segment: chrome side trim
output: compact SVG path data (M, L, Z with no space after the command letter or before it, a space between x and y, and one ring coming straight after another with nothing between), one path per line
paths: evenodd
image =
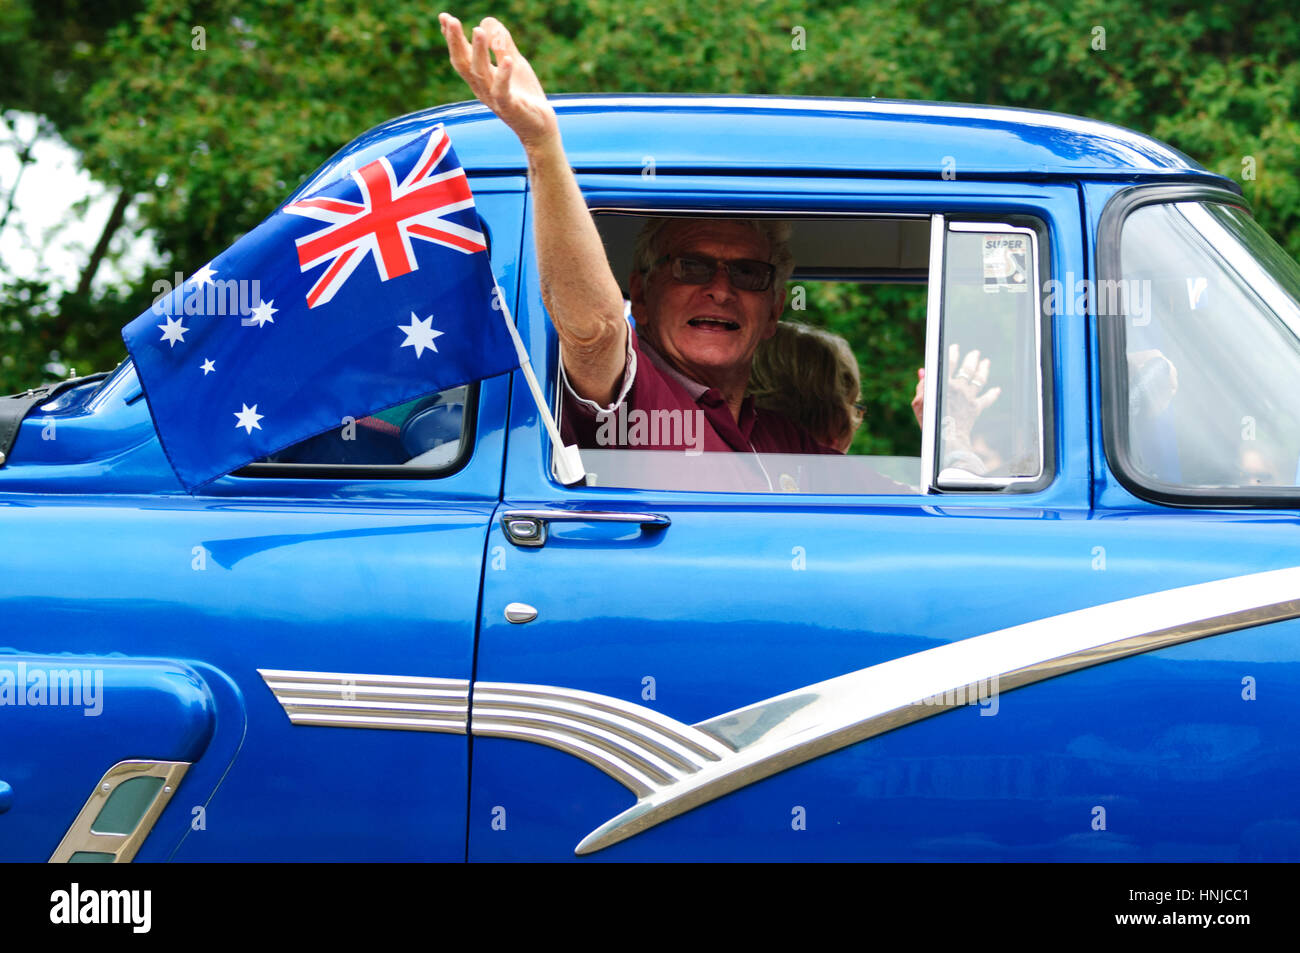
M49 863L67 863L75 853L82 852L113 854L113 863L128 863L132 861L192 763L143 760L120 761L108 769L98 782L50 858ZM92 828L101 811L116 788L124 782L137 777L157 777L163 782L133 831L125 834L96 832Z
M1300 568L1288 568L1167 590L1079 610L980 635L909 655L780 695L692 726L736 750L668 785L641 796L634 806L599 827L580 842L575 853L586 854L607 847L704 803L819 756L948 710L950 706L926 703L949 692L967 694L971 689L994 682L1002 692L1102 663L1248 627L1300 617Z
M472 731L473 735L514 738L559 748L592 764L642 797L670 786L733 753L729 744L650 709L607 696L547 686L481 682L474 685Z
M469 684L468 680L406 676L257 669L293 724L304 725L426 731L465 734L468 722Z

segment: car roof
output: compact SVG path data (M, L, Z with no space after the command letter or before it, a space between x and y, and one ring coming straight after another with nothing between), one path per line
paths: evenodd
M1109 123L1039 110L900 100L705 95L593 94L550 96L560 121L567 155L576 171L640 172L652 158L656 172L686 172L856 174L941 178L946 167L956 177L1180 178L1209 179L1238 190L1229 180L1211 173L1179 151L1155 139ZM460 161L471 172L503 174L524 172L526 161L517 139L485 106L473 101L416 112L381 124L342 149L307 183L311 188L323 183L338 164L348 166L374 155L380 145L445 122Z

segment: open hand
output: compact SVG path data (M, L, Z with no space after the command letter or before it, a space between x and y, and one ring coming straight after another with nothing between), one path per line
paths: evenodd
M952 421L948 436L969 441L970 433L978 416L998 399L1002 388L995 387L985 391L992 363L988 358L980 360L979 350L972 350L962 360L958 345L950 345L947 366L956 369L948 379L948 386L944 394L945 406ZM923 425L925 382L925 369L920 367L917 371L918 380L911 404L918 425Z
M559 132L556 117L541 85L527 60L519 53L509 32L496 18L488 17L472 30L471 42L467 42L460 20L446 13L440 13L439 22L448 46L451 63L477 98L509 126L526 148L541 144Z
M968 445L976 419L1000 397L1001 388L996 386L985 391L990 372L991 362L987 357L980 361L980 351L970 350L962 360L958 345L953 344L949 347L948 368L958 368L948 379L943 400L945 437L961 445Z

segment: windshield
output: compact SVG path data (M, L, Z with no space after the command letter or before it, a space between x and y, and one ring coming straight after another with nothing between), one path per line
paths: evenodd
M1293 397L1300 370L1300 267L1241 209L1216 203L1185 202L1141 207L1125 220L1121 241L1122 268L1131 301L1125 327L1130 459L1140 479L1194 488L1295 487L1300 463L1300 416L1294 412Z

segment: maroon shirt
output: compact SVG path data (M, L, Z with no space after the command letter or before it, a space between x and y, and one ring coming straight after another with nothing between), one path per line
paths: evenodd
M650 344L640 341L633 327L629 326L629 353L615 411L598 408L595 403L578 397L564 378L561 429L564 443L590 449L673 449L696 448L705 452L732 451L775 453L837 454L836 450L820 445L802 428L779 413L756 407L747 395L736 420L719 391L693 381L671 366Z

